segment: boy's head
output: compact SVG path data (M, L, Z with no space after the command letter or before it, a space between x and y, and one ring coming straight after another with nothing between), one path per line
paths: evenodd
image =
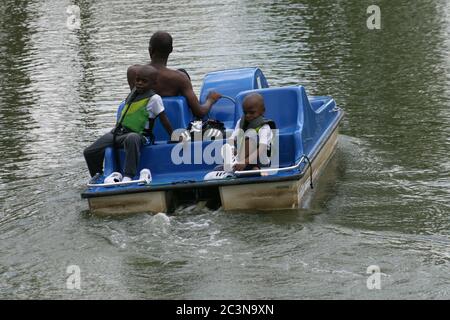
M251 121L255 119L260 116L264 115L265 109L263 96L257 93L253 93L246 96L243 101L243 111L245 118L246 121Z
M157 70L153 67L149 65L142 65L144 66L139 66L136 73L135 83L136 91L139 93L143 93L150 90L151 89L153 89L156 84L157 80L157 74L158 76Z

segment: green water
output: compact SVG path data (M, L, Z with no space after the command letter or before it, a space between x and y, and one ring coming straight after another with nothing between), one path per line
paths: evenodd
M450 299L450 54L450 4L445 0L380 0L226 1L111 1L2 0L0 12L0 298L213 299L285 299ZM338 150L302 210L263 214L229 213L192 207L179 207L174 214L142 214L120 219L92 217L80 195L88 176L82 155L83 148L114 125L116 105L127 94L126 70L129 65L148 61L147 47L150 34L162 28L174 36L174 50L168 65L188 69L197 94L205 74L213 70L247 66L260 66L272 86L303 84L311 95L331 95L347 113L341 128ZM67 5L76 4L81 8L81 29L72 31L66 27ZM368 30L366 7L374 3L381 7L381 30ZM67 268L72 264L80 267L81 291L66 288ZM380 291L366 288L368 266L377 265L382 271Z

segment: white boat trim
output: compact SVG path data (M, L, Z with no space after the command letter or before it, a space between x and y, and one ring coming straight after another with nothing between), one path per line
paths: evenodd
M149 184L147 180L145 179L141 179L139 180L133 180L124 182L110 183L105 183L97 184L87 183L87 186L90 187L112 187L129 185L134 184Z
M287 167L277 168L260 169L256 170L236 171L233 173L237 176L253 175L257 173L276 173L281 172L294 170L299 168L302 163L306 160L306 156L302 156L299 161L295 165Z

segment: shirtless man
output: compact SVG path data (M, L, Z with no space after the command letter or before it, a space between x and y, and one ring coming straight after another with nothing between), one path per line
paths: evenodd
M155 68L158 72L158 83L154 89L156 93L163 97L166 96L174 96L181 95L185 97L190 108L194 115L201 118L207 114L213 105L222 96L218 93L214 92L210 92L204 104L200 104L199 100L193 90L191 82L188 75L181 71L167 68L167 64L168 58L173 49L172 44L172 38L170 34L162 31L158 31L152 35L149 44L149 52L151 60L149 64ZM134 87L137 65L133 65L127 69L127 77L130 88Z

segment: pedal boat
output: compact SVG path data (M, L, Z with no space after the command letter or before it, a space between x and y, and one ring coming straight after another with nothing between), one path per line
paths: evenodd
M338 128L344 113L330 96L307 96L304 86L269 87L267 80L259 68L242 68L211 72L205 76L200 95L200 102L204 102L209 91L213 90L233 99L221 99L213 106L208 117L223 122L227 130L233 130L236 123L242 116L242 102L247 93L258 92L264 97L266 110L265 117L274 120L278 129L277 166L256 171L235 172L234 176L223 179L204 180L205 175L214 170L218 163L212 163L202 156L213 143L225 144L225 140L205 140L185 142L184 149L180 149L182 143L170 143L170 139L157 119L153 132L156 138L154 144L143 146L141 150L140 169L147 168L151 169L152 180L149 184L137 179L131 183L108 185L103 184L104 178L114 171L122 171L124 160L124 150L119 150L121 168L116 168L114 153L111 147L106 150L104 164L104 175L89 184L81 196L88 200L90 211L95 214L104 215L117 215L144 212L170 212L183 203L193 203L201 201L214 208L222 207L224 211L245 210L256 211L294 209L300 207L307 191L311 188L335 152L338 139ZM183 96L163 98L165 109L173 128L186 128L194 118ZM187 161L173 161L174 148L178 148L180 155ZM123 104L118 108L119 115Z

